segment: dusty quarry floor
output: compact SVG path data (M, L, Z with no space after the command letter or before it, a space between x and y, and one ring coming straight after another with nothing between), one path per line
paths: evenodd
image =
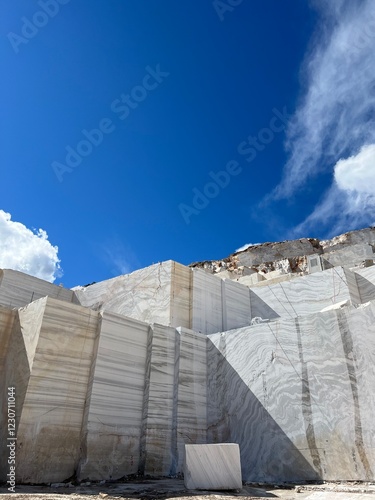
M195 490L187 491L182 480L178 479L141 479L143 480L98 484L82 483L78 486L71 484L59 484L48 486L39 486L17 485L15 493L9 493L5 484L0 485L0 500L116 500L123 499L162 500L166 499L187 500L254 500L263 498L293 500L375 500L375 483L326 483L318 485L284 486L280 485L268 486L253 484L244 486L240 491L199 491Z

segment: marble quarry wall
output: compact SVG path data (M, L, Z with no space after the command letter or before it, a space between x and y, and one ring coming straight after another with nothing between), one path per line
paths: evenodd
M68 290L14 271L0 271L0 432L1 444L7 441L7 387L16 387L17 481L25 483L46 483L63 481L73 477L90 480L117 479L133 474L168 476L183 473L185 444L238 443L240 447L243 480L269 482L319 480L375 480L375 437L373 419L375 409L375 266L346 268L340 266L279 282L249 286L168 260L130 274L85 287ZM6 454L0 452L0 481L5 481L8 470Z
M287 318L208 336L208 442L236 442L240 445L243 478L248 481L256 481L341 480L373 480L375 467L375 440L373 418L375 407L375 302L357 308L353 306L297 318Z
M199 333L210 334L250 325L253 318L272 319L285 316L294 317L320 311L325 308L344 301L351 301L356 304L363 303L359 293L357 272L338 267L278 283L278 279L268 285L267 281L251 287L233 280L220 278L197 268L188 268L172 261L167 261L123 276L75 290L76 300L83 306L112 312L150 323L155 322L168 326L189 328ZM360 283L366 290L366 300L375 300L375 287L363 276ZM367 270L358 270L359 273Z
M10 308L17 308L22 307L42 297L49 296L63 301L72 302L76 302L75 294L73 291L60 286L55 285L45 281L14 270L4 269L0 269L0 305Z
M184 443L205 443L207 431L206 414L206 337L186 329L177 329L156 324L152 325L109 312L100 313L91 309L45 297L17 311L0 308L2 377L3 401L6 401L6 388L16 387L17 443L17 481L24 483L58 482L74 476L82 480L118 479L128 474L173 475L183 470ZM6 481L7 465L3 459L0 465L0 481ZM7 439L5 425L1 425L3 442ZM2 423L6 422L6 406L2 412Z

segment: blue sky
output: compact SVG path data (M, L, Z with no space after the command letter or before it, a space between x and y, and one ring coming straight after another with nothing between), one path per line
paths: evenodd
M183 263L225 257L244 244L303 237L323 237L372 224L375 219L374 130L375 4L369 0L302 1L298 0L191 0L182 3L175 0L20 0L4 7L1 19L1 134L0 267L13 267L70 286L98 281L170 258Z

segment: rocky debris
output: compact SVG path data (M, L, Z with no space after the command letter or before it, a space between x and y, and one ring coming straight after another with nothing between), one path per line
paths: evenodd
M336 261L345 261L347 249L354 265L372 265L374 260L370 257L375 253L375 226L365 229L349 232L335 237L330 240L320 240L316 238L305 238L273 243L267 242L262 244L252 245L223 259L219 260L196 262L189 265L193 268L199 268L223 278L235 280L258 273L260 277L251 281L255 284L263 279L273 279L279 276L289 274L303 275L309 273L309 261L308 256L316 255L322 258L323 270L341 264ZM333 265L329 262L332 258L336 259Z
M367 500L375 500L375 484L357 481L349 482L322 482L318 484L295 484L285 483L277 484L255 483L245 483L241 490L220 492L210 491L186 490L182 480L168 478L152 479L140 478L136 481L115 482L104 486L97 483L91 483L89 487L83 487L83 482L67 492L59 491L51 491L51 487L46 486L16 485L16 493L7 494L6 488L0 488L0 493L3 500L44 500L103 500L133 499L148 500L164 500L168 499L191 500L254 500L262 498L270 498L286 500L298 500L317 498L315 494L324 495L318 497L328 500L342 499L351 500L362 498L364 493ZM334 497L335 493L340 493L340 497Z

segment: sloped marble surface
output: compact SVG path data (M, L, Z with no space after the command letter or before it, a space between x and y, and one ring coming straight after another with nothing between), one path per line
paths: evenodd
M27 306L19 309L18 314L23 335L23 341L25 346L30 372L32 369L33 363L41 329L47 301L47 296L31 303Z
M242 482L240 456L238 444L232 443L218 444L185 445L184 484L187 489L221 490L242 489Z
M48 282L17 271L6 269L0 269L0 305L12 308L17 308L22 307L38 299L48 295L53 298L68 302L74 302L74 292L68 289L52 284Z
M103 313L96 359L91 378L83 426L84 432L82 445L84 452L80 462L79 479L99 480L105 478L117 479L127 474L132 474L138 471L140 456L140 447L143 413L147 352L149 336L149 326L144 323L112 313Z
M135 272L91 285L85 288L81 287L74 289L77 298L83 306L111 312L149 323L158 323L170 326L171 292L171 278L172 260L144 268Z
M17 453L17 481L22 482L58 482L72 476L76 469L80 451L80 434L90 368L91 367L94 341L97 334L98 318L97 313L72 304L48 298L45 302L45 309L23 406L18 429ZM23 330L26 342L26 324Z
M350 300L354 305L359 304L363 301L362 300L359 288L356 274L352 271L346 268L343 269L350 297ZM333 269L332 272L334 271Z
M355 273L358 288L361 300L361 304L370 301L375 300L375 265L367 268L356 270Z

